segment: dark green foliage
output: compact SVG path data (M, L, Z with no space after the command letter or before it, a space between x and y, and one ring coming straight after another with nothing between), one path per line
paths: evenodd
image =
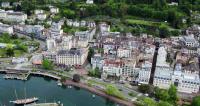
M78 83L79 81L80 83L80 75L78 74L74 74L73 77L73 81Z
M48 70L52 70L54 66L54 65L51 61L47 59L43 59L42 64L42 68Z
M196 96L198 97L194 97L192 102L191 106L200 106L200 96Z

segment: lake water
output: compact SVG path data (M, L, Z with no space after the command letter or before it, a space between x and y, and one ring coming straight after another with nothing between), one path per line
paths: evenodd
M19 99L27 97L27 98L34 97L38 97L39 99L40 100L36 103L45 102L57 102L59 101L65 105L63 106L116 106L116 104L104 98L99 96L95 96L95 98L92 97L93 94L85 90L79 88L71 87L73 88L63 87L57 86L57 82L48 78L37 77L33 77L33 76L27 81L11 80L7 80L3 79L3 75L1 73L0 76L0 106L15 106L12 104L8 102L11 100L15 100L16 98L20 98ZM15 94L15 90L16 90L17 94Z

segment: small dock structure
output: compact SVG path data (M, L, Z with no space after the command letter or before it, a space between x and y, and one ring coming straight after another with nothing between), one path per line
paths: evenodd
M12 79L15 80L13 79L22 80L27 80L30 74L31 73L17 73L15 74L7 74L2 77L5 79Z
M62 106L56 103L39 103L37 104L33 104L23 105L26 106Z

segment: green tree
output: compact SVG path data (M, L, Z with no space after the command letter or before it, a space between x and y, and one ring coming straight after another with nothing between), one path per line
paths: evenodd
M150 85L146 84L142 84L138 86L138 90L143 93L148 93L152 90L151 89Z
M176 104L176 102L178 99L177 93L177 89L176 86L172 85L171 85L168 91L169 97L169 101L170 101L175 104Z
M173 106L173 105L165 101L161 101L156 105L159 106Z
M52 62L51 61L47 59L43 59L42 64L42 68L48 70L52 70L54 66Z
M123 94L119 91L120 90L115 87L116 86L111 85L107 85L106 88L105 93L106 91L106 94L114 96L119 98L124 99L124 98Z
M191 106L200 106L200 96L196 96L198 97L194 97L192 101Z
M166 38L170 36L170 32L167 26L165 25L161 25L159 28L160 32L159 30L160 34L159 34L161 38Z
M143 103L144 101L144 106L156 106L156 102L152 99L147 97L145 99L144 97Z
M6 55L9 57L13 57L14 55L14 50L12 46L7 45L6 50Z
M93 48L89 48L89 50L87 59L91 64L91 58L94 54L94 49Z
M74 74L73 77L73 81L78 83L79 81L80 83L80 75L78 74Z
M169 99L169 95L167 90L163 89L156 88L155 90L155 94L156 98L161 99L159 100L167 101Z

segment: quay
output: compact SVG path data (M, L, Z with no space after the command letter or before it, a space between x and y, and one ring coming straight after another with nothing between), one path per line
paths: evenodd
M59 104L55 103L39 103L37 104L33 104L23 105L26 106L61 106Z
M5 79L10 79L23 80L27 80L29 75L31 74L29 73L25 74L7 74L2 77Z

